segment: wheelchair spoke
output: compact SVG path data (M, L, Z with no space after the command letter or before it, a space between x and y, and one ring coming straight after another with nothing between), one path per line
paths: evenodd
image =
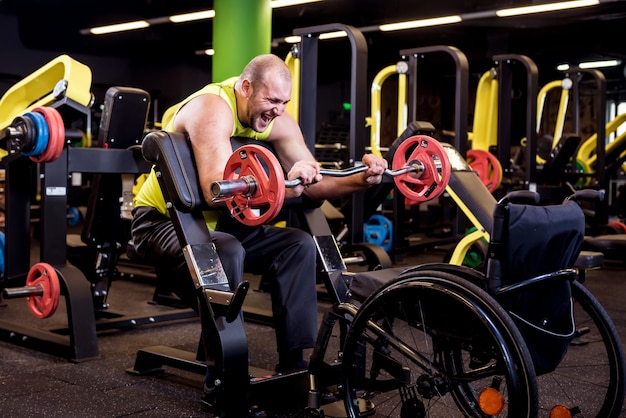
M525 345L517 345L516 328L509 317L486 293L454 276L439 272L419 272L420 277L396 281L377 296L373 296L364 303L352 325L344 348L344 389L349 416L411 417L520 416L534 416L536 405L534 373L525 366L531 362ZM490 409L479 402L484 393L489 393L502 403L501 410Z
M580 416L601 418L616 417L620 416L624 395L624 356L617 332L606 312L591 293L579 283L575 282L572 287L572 295L574 302L574 318L577 331L564 357L554 371L538 376L540 412L545 415L556 405L563 405L569 409L580 411Z

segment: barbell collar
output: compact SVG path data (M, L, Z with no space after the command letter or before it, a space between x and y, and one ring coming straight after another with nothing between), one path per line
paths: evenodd
M256 179L252 176L244 176L239 179L216 181L211 184L211 193L213 197L212 202L220 202L228 199L235 195L252 196L257 190L257 186Z
M17 127L10 126L6 128L4 132L3 137L14 139L20 139L24 137L24 130L22 129L17 128Z
M35 286L27 286L12 288L8 288L3 290L3 297L6 299L11 299L28 297L35 296L42 296L44 293L44 288L40 284Z
M398 169L393 171L388 169L384 172L391 177L395 177L404 174L410 173L414 173L416 178L421 177L425 170L425 166L423 162L419 160L413 160L408 162L407 166ZM438 170L441 171L441 167L439 165Z

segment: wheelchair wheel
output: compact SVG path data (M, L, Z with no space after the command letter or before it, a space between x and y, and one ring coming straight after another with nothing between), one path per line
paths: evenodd
M541 416L546 416L555 405L564 405L578 416L602 418L619 417L621 412L624 396L624 353L616 330L607 313L594 296L580 282L573 282L572 293L574 304L574 316L576 327L576 334L565 355L555 370L537 378Z
M517 328L508 315L493 298L481 289L464 279L447 273L434 271L414 271L405 274L387 285L368 298L359 310L349 330L344 347L342 380L346 408L349 417L485 417L489 416L532 417L537 416L537 390L534 370L529 352Z

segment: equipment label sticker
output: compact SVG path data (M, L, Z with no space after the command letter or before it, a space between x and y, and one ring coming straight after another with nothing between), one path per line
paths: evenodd
M46 187L46 195L49 196L65 196L66 194L66 187Z

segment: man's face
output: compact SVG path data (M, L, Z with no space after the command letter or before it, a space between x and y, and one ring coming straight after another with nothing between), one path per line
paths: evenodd
M285 108L291 97L291 83L287 80L285 80L280 77L273 77L269 76L254 90L251 86L252 91L247 104L247 113L249 125L255 132L263 132L266 130L273 119L283 114Z

